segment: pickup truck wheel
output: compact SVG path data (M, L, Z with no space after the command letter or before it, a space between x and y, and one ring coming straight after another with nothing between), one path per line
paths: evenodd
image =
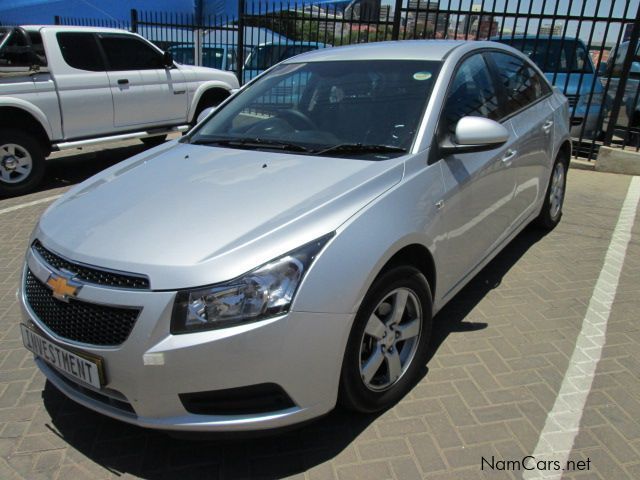
M35 138L18 130L8 129L0 131L0 195L9 196L24 194L35 188L41 181L45 172L45 158L40 144Z
M142 138L141 140L143 144L147 147L153 147L161 144L165 142L167 137L167 135L159 135L161 136L157 136Z

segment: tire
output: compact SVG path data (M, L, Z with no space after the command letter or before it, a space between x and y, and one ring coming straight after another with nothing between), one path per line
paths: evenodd
M38 186L44 177L45 169L45 157L42 147L36 138L22 131L13 129L2 129L0 133L0 195L5 196L21 195L30 192Z
M403 397L421 377L427 358L432 321L432 298L428 282L420 271L411 266L396 266L382 273L375 281L366 295L356 315L348 341L341 371L339 401L345 408L365 413L371 413L389 408ZM394 306L395 302L406 294L406 301L400 321L393 327L397 319ZM381 323L370 320L374 312ZM400 339L402 329L408 338ZM418 329L417 336L408 337ZM374 368L364 368L373 364ZM381 362L376 370L374 366ZM392 362L397 366L392 369Z
M534 221L535 226L541 229L549 231L554 229L560 221L563 213L563 205L566 189L566 182L569 160L566 156L566 154L560 153L555 161L546 191L545 198L542 209L538 217Z
M214 89L204 93L198 104L191 122L191 125L194 126L197 124L197 119L201 112L207 108L212 107L216 107L230 96L229 92L225 90L219 89Z
M141 139L142 143L147 147L154 147L163 143L166 141L167 135L161 135L157 136L143 138Z

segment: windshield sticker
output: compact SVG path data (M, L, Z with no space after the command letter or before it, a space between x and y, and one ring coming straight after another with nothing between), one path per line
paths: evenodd
M419 72L414 73L413 78L415 80L422 81L430 79L432 76L431 72L421 71Z

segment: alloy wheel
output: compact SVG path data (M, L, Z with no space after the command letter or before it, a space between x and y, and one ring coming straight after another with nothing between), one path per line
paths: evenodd
M11 184L18 183L26 179L31 173L33 166L32 158L28 151L18 144L8 143L0 146L0 182Z
M552 176L549 196L550 212L551 218L555 219L559 214L562 207L564 197L565 185L565 166L562 161L558 161L555 166Z
M360 347L360 374L363 382L368 389L375 391L387 390L395 384L409 368L419 344L422 331L422 313L420 303L415 293L407 288L399 288L387 294L378 304L369 318L366 324Z

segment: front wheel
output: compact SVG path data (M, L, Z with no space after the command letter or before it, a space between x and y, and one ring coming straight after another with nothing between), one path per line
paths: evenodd
M24 194L34 189L42 180L45 170L45 157L39 142L30 135L14 129L0 130L0 195L11 196Z
M426 360L431 329L432 299L428 283L421 271L409 266L399 266L388 270L378 277L365 297L355 319L346 349L340 380L340 402L347 408L362 412L376 412L390 407L404 396L418 380Z
M568 160L564 155L559 154L554 164L542 209L535 221L536 226L546 230L552 230L560 221L563 211L563 206L566 188L566 181L568 166Z

